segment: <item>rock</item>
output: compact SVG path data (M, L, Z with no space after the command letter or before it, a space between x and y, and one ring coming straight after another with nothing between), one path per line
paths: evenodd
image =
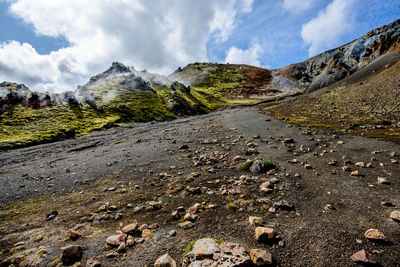
M391 218L396 221L400 221L400 210L394 210L396 211L392 211L390 215L390 219Z
M364 235L367 238L373 240L386 240L386 238L384 234L380 231L376 229L370 229L366 231Z
M70 229L70 238L73 240L75 240L79 238L80 237L82 237L82 234L79 232L73 229Z
M188 221L183 221L185 222L179 223L179 227L185 230L189 229L194 227L194 224L192 222Z
M61 259L63 263L63 264L70 265L81 260L83 253L83 248L77 245L68 245L70 246L63 247L62 250L62 255Z
M175 211L171 213L171 218L174 220L178 220L180 217L180 215L178 211Z
M274 185L270 182L269 181L262 183L260 186L260 191L264 192L269 193L273 191Z
M197 213L198 210L201 205L202 204L197 203L196 204L192 206L188 209L188 213L193 213L191 214Z
M154 267L176 267L176 261L167 253L158 258L154 264Z
M351 176L360 176L359 172L357 171L359 170L354 170L356 171L352 171L350 175Z
M188 221L193 222L197 219L198 216L191 213L186 213L184 217L184 221Z
M359 162L355 163L355 165L356 167L360 167L364 168L365 167L365 163L363 162Z
M390 183L388 179L383 177L378 177L378 183L380 184L384 184L389 185Z
M46 215L46 219L47 221L52 220L58 215L58 212L55 210L54 210L50 212Z
M253 265L259 266L272 265L273 261L272 260L272 255L271 253L264 250L258 249L253 249L250 251L250 255L252 262L255 264Z
M141 231L139 229L139 225L136 223L132 223L130 224L125 226L125 227L121 230L125 233L129 235L135 236L139 236L141 235Z
M129 247L133 246L134 244L135 246L135 241L133 237L132 236L128 236L126 241L126 245Z
M351 167L347 165L345 166L343 166L342 169L344 171L349 171L347 172L351 171Z
M257 225L261 223L262 222L262 218L260 217L251 216L248 218L250 225Z
M89 259L86 263L86 267L101 267L101 263L94 259Z
M312 166L310 164L306 164L303 166L307 169L312 169Z
M152 237L153 235L150 229L146 229L142 231L142 236L143 238L147 238L148 239Z
M196 241L196 242L193 246L192 251L195 256L196 260L203 259L207 257L212 257L215 252L219 252L218 243L214 240L210 238L206 238Z
M125 240L127 236L126 234L118 234L120 235L115 235L109 236L106 240L106 242L108 245L117 247L121 245L123 243L125 243Z
M167 236L170 237L176 236L177 233L176 230L172 230L170 231L169 231Z
M257 227L255 230L255 239L260 242L262 242L273 239L275 236L275 231L273 228L267 227Z
M274 207L277 208L284 210L290 210L294 209L294 208L293 204L290 203L284 200L282 200L274 203Z
M117 251L118 253L122 253L126 251L126 247L125 243L122 243L118 246Z
M106 258L114 258L119 256L120 255L116 252L111 252L106 254Z
M245 158L241 157L243 156L238 155L234 157L233 160L234 161L238 161L245 160Z
M182 266L186 267L203 266L212 266L231 267L248 266L252 266L252 262L245 249L236 243L224 242L218 246L218 243L212 239L207 238L198 240L193 246L192 250L185 257Z
M245 155L252 155L259 154L258 150L257 149L253 147L249 147L245 152Z
M258 173L263 172L261 171L265 168L265 164L264 161L260 160L255 160L250 167L250 172L254 173Z
M362 250L357 252L350 257L354 262L364 263L371 264L376 264L376 262L374 259L373 255L364 250Z

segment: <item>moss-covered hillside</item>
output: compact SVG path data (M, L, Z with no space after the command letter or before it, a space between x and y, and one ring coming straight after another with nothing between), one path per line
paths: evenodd
M98 77L73 92L66 92L60 95L40 94L29 91L25 86L11 83L3 83L1 88L0 103L2 109L0 113L0 149L6 149L60 140L86 134L95 130L107 128L129 122L145 122L155 120L169 120L181 115L193 115L207 112L207 108L191 94L190 89L179 83L164 84L146 81L129 70L125 72L119 72L114 66Z
M206 63L195 63L188 65L182 69L180 68L171 75L170 79L179 81L191 87L194 96L203 102L208 107L212 109L223 105L241 103L256 103L279 92L279 91L271 87L270 83L272 79L271 72L266 69L245 65Z

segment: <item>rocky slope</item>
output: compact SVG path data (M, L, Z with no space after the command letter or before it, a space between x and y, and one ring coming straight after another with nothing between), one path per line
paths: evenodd
M296 82L297 85L307 91L313 91L335 83L352 74L362 69L375 60L388 53L396 52L400 52L400 19L392 23L373 30L361 37L349 43L335 49L327 51L300 63L290 65L276 71L276 74L284 76Z

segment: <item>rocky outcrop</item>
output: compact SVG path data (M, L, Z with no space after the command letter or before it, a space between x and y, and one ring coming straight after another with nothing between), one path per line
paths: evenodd
M313 91L330 85L337 82L363 68L381 56L388 53L395 52L400 52L400 19L392 23L373 30L361 37L349 43L338 48L327 51L305 61L287 66L277 71L277 75L282 75L296 82L299 86L308 91Z

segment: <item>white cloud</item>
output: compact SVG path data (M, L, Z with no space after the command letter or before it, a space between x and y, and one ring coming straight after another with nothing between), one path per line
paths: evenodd
M229 49L225 59L226 64L227 63L240 64L246 64L256 66L261 66L260 57L263 53L264 51L262 47L259 43L255 42L253 42L251 46L248 49L244 50L233 46Z
M336 45L342 36L352 30L352 26L354 23L354 10L351 10L356 0L333 0L330 4L313 19L302 26L301 35L306 44L310 46L308 51L310 56L312 56Z
M252 0L161 0L157 1L137 0L56 0L18 0L11 2L10 11L17 17L23 19L25 23L32 25L36 33L40 35L65 38L70 45L47 54L41 55L29 44L23 44L14 41L0 44L0 80L14 81L24 83L36 90L62 91L74 89L78 84L83 84L90 76L105 70L114 61L119 61L139 69L145 68L153 72L169 73L179 66L183 66L190 62L207 60L206 44L212 36L224 41L231 35L234 28L237 14L251 12Z
M303 1L295 0L283 0L283 8L293 13L298 13L303 12L311 8L315 4L316 0L301 0Z

